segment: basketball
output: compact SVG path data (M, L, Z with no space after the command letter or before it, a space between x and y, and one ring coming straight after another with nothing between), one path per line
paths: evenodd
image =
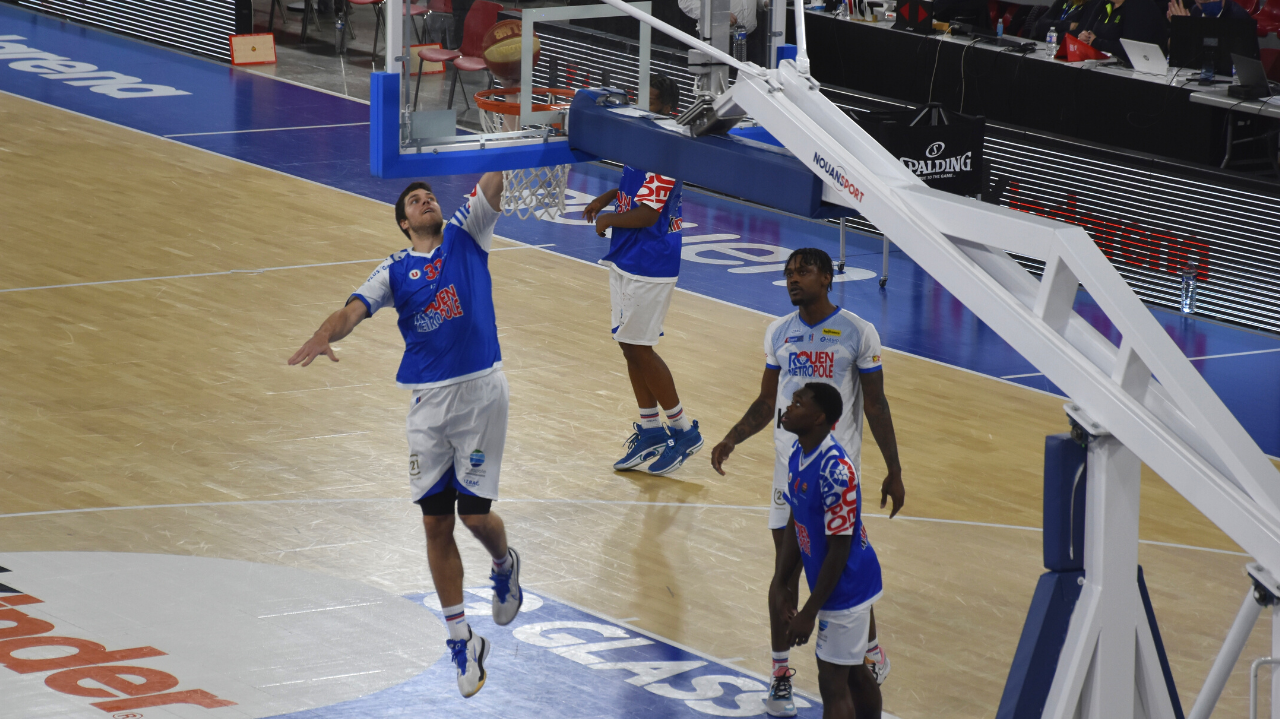
M521 56L522 22L518 20L504 20L490 27L482 39L481 48L481 55L490 72L508 86L518 84L521 72ZM537 64L540 54L540 41L535 33L533 48L533 64Z

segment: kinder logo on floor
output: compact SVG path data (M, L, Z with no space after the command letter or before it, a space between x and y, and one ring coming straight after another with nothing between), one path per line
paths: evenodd
M107 700L92 702L92 706L109 713L130 712L138 709L180 704L188 704L210 709L235 705L199 688L170 692L181 683L178 678L161 670L117 663L147 658L165 656L165 652L150 646L108 651L103 644L76 637L54 635L58 628L53 623L32 617L16 608L0 609L0 621L13 625L0 629L0 665L19 674L48 673L43 682L49 689L68 695ZM41 600L26 594L0 594L0 603L9 607L41 604ZM72 649L72 654L46 658L22 658L31 653L56 648ZM11 589L0 584L0 591ZM98 686L86 685L81 682L91 682Z
M89 63L73 61L67 58L18 43L26 38L16 35L0 35L0 62L8 62L9 69L40 74L45 79L58 80L70 85L88 87L91 91L119 99L187 95L192 94L169 86L142 83L141 78L128 76L112 71L104 71Z
M436 620L414 603L351 580L282 567L229 560L161 555L53 552L0 554L0 678L0 716L87 719L112 717L262 719L292 712L313 712L406 682L443 656L444 632Z

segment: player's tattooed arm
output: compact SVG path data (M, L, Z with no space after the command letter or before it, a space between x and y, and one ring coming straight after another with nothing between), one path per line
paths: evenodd
M882 484L881 508L885 507L888 500L892 499L891 517L895 516L905 503L905 493L895 434L888 401L884 391L884 371L860 373L861 385L864 396L864 412L870 428L888 469L888 473Z
M713 467L719 474L724 475L722 465L737 445L768 426L774 422L775 404L780 369L766 367L762 378L760 396L751 404L743 418L733 427L722 441L713 448L711 460Z
M318 357L322 355L328 356L334 363L340 361L329 343L338 341L345 337L364 319L369 316L367 308L359 299L352 297L344 307L330 315L319 328L288 361L288 365L296 365L300 363L305 367Z

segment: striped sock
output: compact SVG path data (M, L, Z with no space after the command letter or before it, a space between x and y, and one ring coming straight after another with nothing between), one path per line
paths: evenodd
M667 410L666 414L668 422L673 428L679 431L686 431L691 428L691 424L685 416L681 403L677 403L674 407Z
M772 652L772 669L771 676L778 676L785 673L788 669L789 655L789 651L783 651L781 652Z
M656 429L661 428L662 424L660 419L658 407L648 408L639 408L640 418L640 424L643 429Z
M470 638L471 634L468 622L465 615L464 605L455 605L457 606L443 608L446 623L452 640L466 640Z

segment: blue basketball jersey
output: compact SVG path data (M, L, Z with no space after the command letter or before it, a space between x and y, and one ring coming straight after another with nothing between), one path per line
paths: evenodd
M365 304L371 316L384 306L393 305L399 316L398 325L406 345L396 382L406 389L423 389L447 385L482 376L502 366L492 294L492 283L487 264L493 229L500 212L492 208L476 187L443 229L443 243L428 255L405 248L386 258L352 296Z
M682 237L681 226L682 181L625 166L615 201L615 211L621 213L643 204L659 211L659 220L648 228L628 228L612 227L609 253L599 262L614 267L626 274L645 279L668 281L675 281L678 276L681 256Z
M799 443L795 443L789 460L786 499L792 510L805 575L812 591L828 550L828 535L852 535L850 554L837 586L821 609L833 611L859 607L875 600L882 592L881 569L862 522L860 481L854 465L838 442L829 434L812 454L806 456Z

